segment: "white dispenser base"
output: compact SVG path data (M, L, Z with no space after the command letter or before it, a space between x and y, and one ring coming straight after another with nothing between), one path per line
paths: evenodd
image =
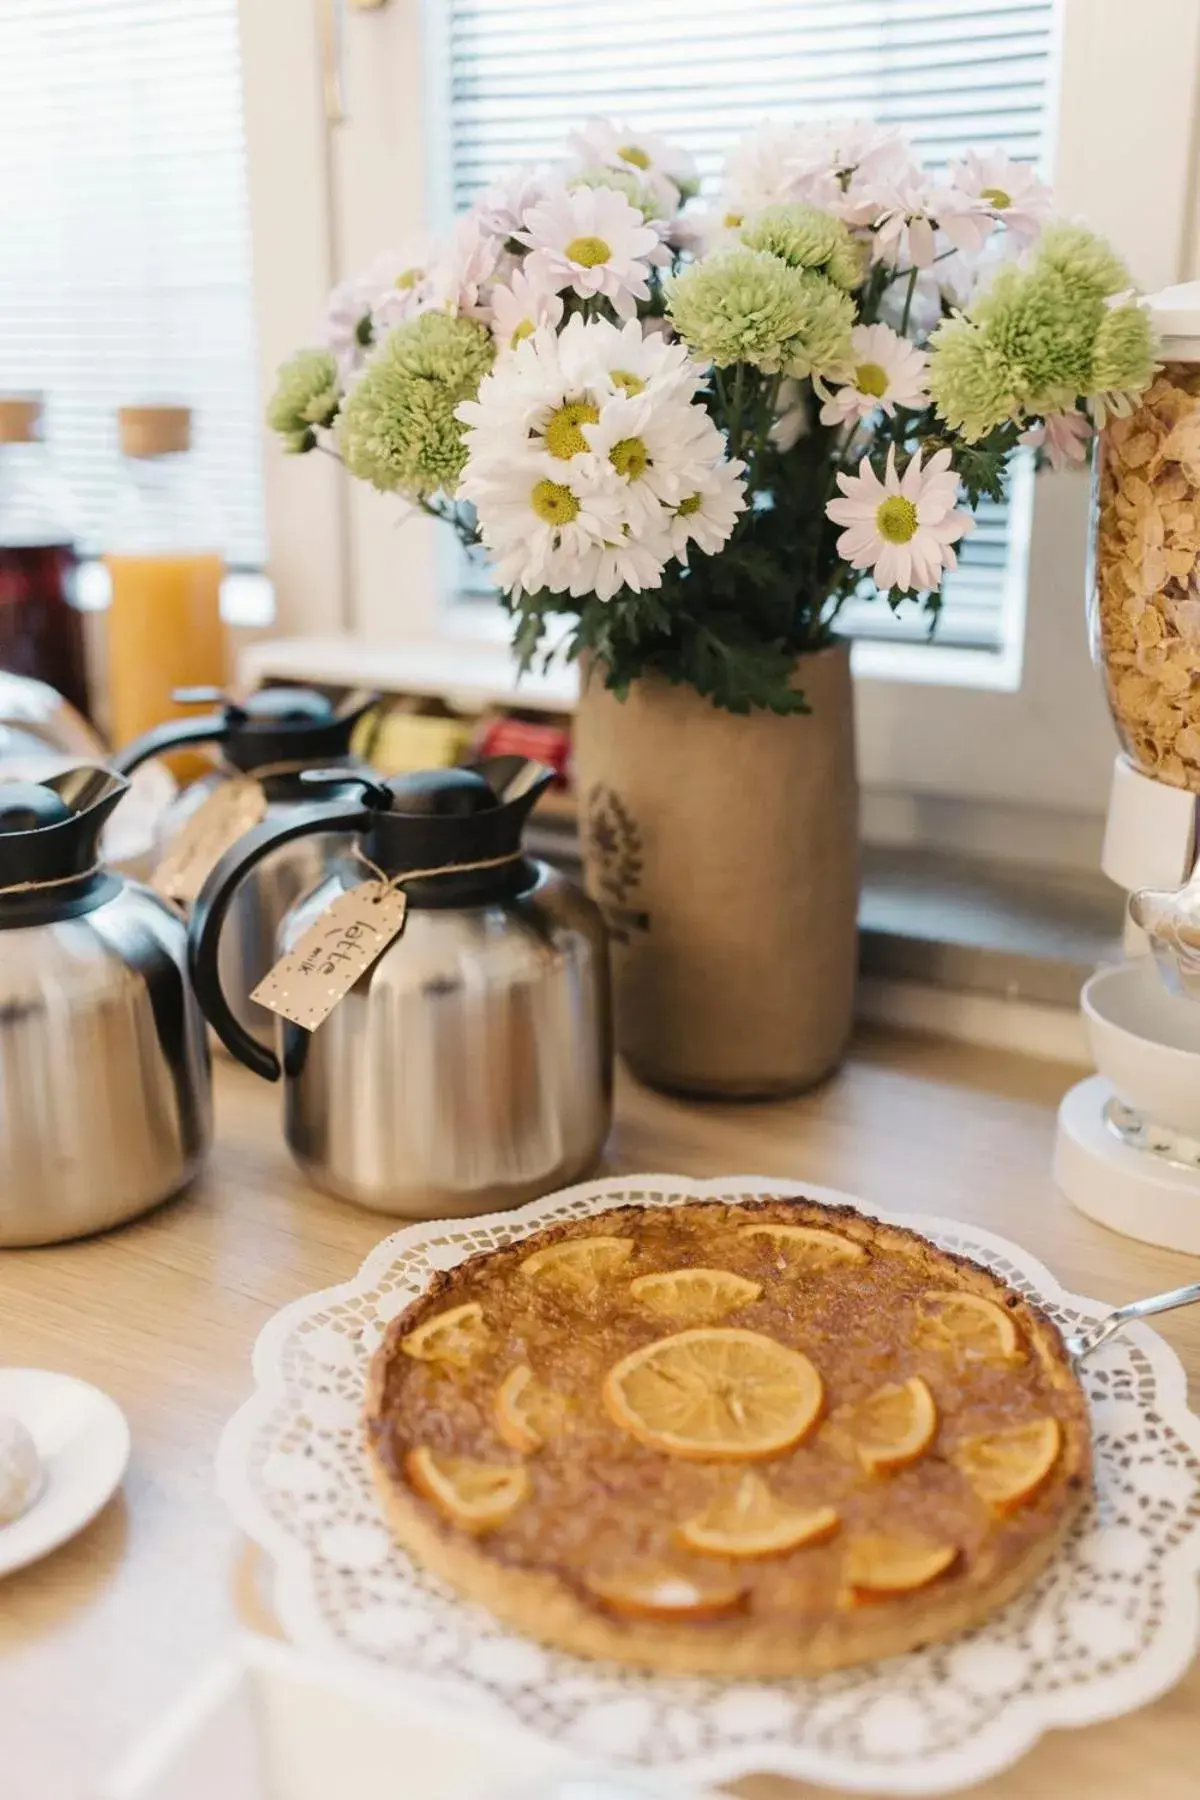
M1082 1212L1108 1228L1150 1244L1200 1256L1200 1168L1184 1166L1150 1150L1137 1149L1122 1141L1106 1121L1105 1109L1117 1092L1105 1077L1094 1074L1070 1088L1059 1109L1054 1157L1054 1177L1063 1194Z

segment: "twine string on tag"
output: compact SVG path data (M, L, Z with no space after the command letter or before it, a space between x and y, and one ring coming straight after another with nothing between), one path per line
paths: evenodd
M358 845L350 846L350 854L364 865L382 886L383 892L373 901L377 905L385 895L411 881L451 874L473 872L502 867L523 859L523 854L520 850L491 858L405 871L389 876L365 854Z
M35 891L46 890L81 882L101 872L103 864L96 862L87 869L68 876L38 880L31 880L0 887L0 898Z

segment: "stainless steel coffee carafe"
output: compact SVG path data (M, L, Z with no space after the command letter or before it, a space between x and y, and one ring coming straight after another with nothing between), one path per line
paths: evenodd
M103 823L127 789L124 780L95 766L70 769L40 782L0 781L0 1246L45 1244L110 1227L162 1201L189 1182L210 1142L209 1068L203 1021L187 980L186 924L171 905L98 864L98 844Z
M361 802L317 807L309 818L261 828L228 853L206 885L193 912L189 958L196 992L211 1024L233 1054L266 1079L285 1078L285 1131L292 1153L316 1186L386 1212L416 1217L468 1215L519 1203L585 1175L599 1157L611 1117L611 1039L607 942L600 911L572 882L520 853L523 823L554 772L516 757L500 757L470 767L360 784ZM312 1033L279 1020L278 1056L244 1030L223 987L220 954L226 917L260 860L312 832L342 835L343 853L320 886L288 913L280 932L281 949L292 947L338 896L379 873L404 887L410 907L403 930Z
M219 745L224 766L189 786L167 812L161 834L164 854L187 821L225 784L240 777L258 780L266 802L262 818L271 825L284 824L312 805L314 795L299 784L305 769L345 768L349 776L366 768L349 750L356 723L378 702L378 695L354 694L338 707L318 691L296 687L263 688L241 705L210 689L187 689L175 694L178 701L217 707L202 716L169 721L131 743L115 758L115 766L126 775L148 760L184 746ZM257 866L254 878L243 886L222 943L222 979L240 1024L266 1046L273 1042L273 1018L247 998L272 963L278 927L291 904L321 879L336 845L316 833L285 844Z
M106 761L107 751L90 724L52 687L41 681L0 670L0 769L7 762L35 757L58 758L60 768L64 759Z

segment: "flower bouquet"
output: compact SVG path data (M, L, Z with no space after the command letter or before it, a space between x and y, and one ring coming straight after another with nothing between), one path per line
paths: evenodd
M1082 224L1050 221L1050 193L1031 168L994 151L926 171L899 132L855 122L767 126L729 156L718 193L706 205L689 155L654 135L595 121L570 139L559 167L524 170L481 196L442 243L415 243L334 292L323 345L284 366L268 415L289 450L335 449L353 475L446 522L483 555L512 620L520 664L561 648L587 662L574 739L585 867L614 935L618 1041L637 1073L674 1089L743 1094L799 1089L837 1063L850 1027L856 959L857 844L851 685L836 622L847 600L864 592L924 609L935 627L943 582L980 500L1003 498L1006 467L1022 442L1054 461L1082 461L1093 426L1149 384L1155 360L1150 324L1119 258Z
M796 659L831 642L845 600L872 588L894 608L910 598L936 621L941 584L981 497L1002 498L1005 468L1018 442L1038 442L1054 460L1079 460L1094 422L1148 384L1154 362L1150 329L1121 260L1082 225L1049 222L1050 194L1031 169L999 153L969 156L935 175L921 168L900 132L855 122L764 128L729 157L718 198L703 206L690 156L658 137L596 121L570 139L560 168L524 169L480 198L442 243L412 243L333 293L324 348L303 351L283 368L268 417L292 452L336 445L350 473L448 522L469 546L480 545L514 624L521 663L535 657L556 615L568 618L567 653L590 650L615 691L654 671L731 709L804 710Z

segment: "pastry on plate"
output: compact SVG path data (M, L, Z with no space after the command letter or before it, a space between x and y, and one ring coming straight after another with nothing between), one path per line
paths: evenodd
M915 1234L851 1210L802 1199L622 1208L546 1229L445 1272L391 1324L371 1367L365 1417L368 1453L393 1534L416 1559L510 1625L565 1650L655 1669L747 1677L813 1673L911 1649L972 1627L1027 1585L1051 1558L1090 1493L1091 1459L1086 1403L1053 1323L994 1275Z

